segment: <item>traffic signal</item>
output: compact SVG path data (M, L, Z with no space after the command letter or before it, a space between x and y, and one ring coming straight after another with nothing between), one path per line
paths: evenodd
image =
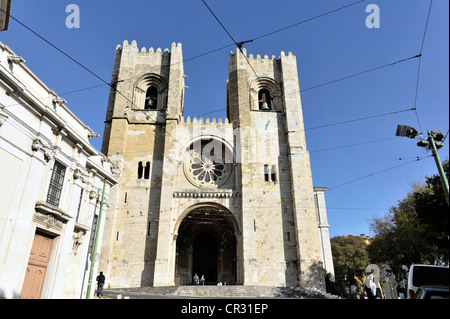
M440 131L431 131L430 135L432 136L435 141L443 141L444 137L443 133Z
M417 146L422 147L426 147L428 148L430 144L430 142L426 140L420 140L417 144Z

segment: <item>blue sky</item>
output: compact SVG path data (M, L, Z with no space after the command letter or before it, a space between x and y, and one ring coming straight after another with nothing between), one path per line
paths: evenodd
M249 53L279 56L281 51L292 52L297 56L308 149L310 153L314 186L329 187L326 196L331 236L354 234L371 234L367 220L374 216L381 216L407 194L413 182L422 182L425 176L438 173L432 157L409 164L414 158L429 155L412 140L394 136L398 124L410 125L422 131L439 130L446 134L449 124L449 1L434 0L422 52L419 86L416 102L416 85L419 58L402 61L420 54L431 0L334 0L239 0L206 0L209 5L236 41L249 40L306 20L312 20L244 45ZM139 47L170 48L172 42L182 42L187 88L185 95L185 116L196 116L219 110L207 116L225 117L228 55L233 46L200 57L192 58L233 43L201 0L143 1L23 0L12 2L11 15L71 56L106 81L110 82L116 44L136 40ZM67 100L67 105L83 122L102 135L109 91L109 87L12 19L8 31L0 33L0 39L26 60L26 65L48 86ZM80 28L66 28L66 6L77 3L80 10ZM376 4L380 9L380 28L366 28L366 6ZM418 112L406 111L338 125L329 124L406 110L415 106ZM386 65L390 65L367 73L317 87L322 84ZM448 143L439 151L442 159L448 156ZM91 140L96 149L101 149L101 137ZM345 6L348 8L322 15Z

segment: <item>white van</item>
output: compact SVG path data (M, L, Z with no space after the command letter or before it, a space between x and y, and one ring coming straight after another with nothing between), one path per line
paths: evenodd
M449 286L449 267L442 266L422 265L415 264L410 266L408 278L408 290L407 299L413 299L417 291L420 286Z

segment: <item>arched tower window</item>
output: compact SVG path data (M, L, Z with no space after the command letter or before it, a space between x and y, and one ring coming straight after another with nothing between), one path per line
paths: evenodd
M168 86L166 80L162 77L156 74L146 74L136 81L134 89L133 102L133 110L144 110L153 111L162 110L166 107L167 99L167 90Z
M146 93L144 109L155 110L157 109L158 105L158 90L155 86L151 86L147 89Z
M266 77L261 77L256 79L249 83L250 89L249 91L250 95L249 97L250 101L250 110L255 111L283 111L283 103L281 89L280 85L273 79Z
M269 91L265 89L261 89L260 91L259 89L258 95L259 109L262 110L270 110L272 109L271 104L271 98L270 93Z

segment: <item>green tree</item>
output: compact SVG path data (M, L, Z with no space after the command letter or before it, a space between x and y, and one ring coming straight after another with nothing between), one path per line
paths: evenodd
M446 201L439 175L434 175L430 177L426 176L426 181L422 188L419 189L414 192L414 203L418 218L421 223L427 226L428 231L426 238L430 245L434 255L435 263L449 260L449 207ZM443 167L446 174L446 178L449 179L449 161L447 158L443 163Z
M347 236L336 236L331 239L331 245L336 283L340 288L341 296L344 286L357 285L357 281L354 277L358 277L360 278L364 276L365 269L369 263L370 265L367 249L367 244L362 238Z
M416 214L414 206L413 195L411 194L399 202L397 206L391 208L389 212L383 217L373 218L370 223L370 229L376 235L368 249L369 257L372 263L381 264L388 263L395 274L402 274L402 265L410 265L424 259L424 252L427 252L426 243L423 239L427 232L426 225L421 224Z
M399 201L397 205L391 208L385 216L373 219L369 222L372 232L376 235L368 250L371 262L379 264L388 263L393 271L399 275L404 274L403 265L408 267L413 263L434 264L441 262L448 262L449 254L448 250L449 240L448 206L440 182L439 176L426 177L426 183L422 185L415 184L405 198ZM449 168L448 159L443 163L448 177Z

